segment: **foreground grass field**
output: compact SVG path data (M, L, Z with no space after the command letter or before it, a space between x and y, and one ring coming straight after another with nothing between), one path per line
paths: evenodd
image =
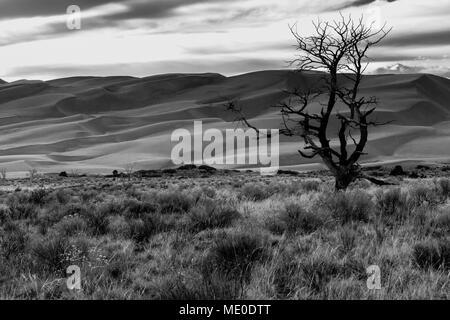
M264 177L248 173L213 174L190 176L171 174L142 179L71 178L36 181L32 189L4 187L0 194L0 299L367 299L450 299L450 178L403 180L398 186L380 188L361 181L345 192L333 193L333 180L327 178L315 179L287 175ZM82 291L69 291L66 285L66 269L70 264L81 267ZM382 290L368 290L366 268L371 265L379 265L381 272Z

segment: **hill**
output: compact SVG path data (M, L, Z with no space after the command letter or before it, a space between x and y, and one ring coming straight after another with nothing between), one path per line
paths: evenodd
M91 172L107 172L135 161L140 169L155 169L172 166L170 155L171 148L170 137L173 130L179 128L192 129L193 120L203 120L204 128L234 128L233 115L226 112L224 104L231 99L239 98L245 113L258 126L265 128L275 128L280 126L280 118L273 106L287 97L283 90L317 83L322 75L318 73L294 73L287 71L263 71L229 77L218 74L167 74L142 78L128 77L76 77L45 81L30 81L24 80L8 83L0 82L0 165L11 172L23 172L33 167L52 172L75 169ZM409 161L443 162L450 158L450 80L427 74L398 75L367 75L362 82L362 94L379 97L380 103L373 117L381 121L394 120L390 125L371 128L365 163L385 163ZM282 166L300 169L316 167L320 159L308 160L300 157L296 151L301 145L298 140L282 138L280 149ZM331 122L329 134L334 144L337 130L336 124Z

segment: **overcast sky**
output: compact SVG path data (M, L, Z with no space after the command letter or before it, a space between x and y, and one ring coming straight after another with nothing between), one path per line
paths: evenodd
M389 38L382 45L370 53L374 61L369 71L380 73L390 71L389 67L399 63L403 65L394 72L428 72L450 77L450 0L116 0L0 0L0 78L9 81L20 79L47 79L80 75L122 75L145 76L159 73L178 72L216 72L229 75L264 69L284 69L295 54L293 39L287 26L296 22L301 33L306 34L311 33L311 20L319 18L326 20L335 18L339 11L357 16L363 13L368 21L386 22L394 28ZM82 9L81 30L69 30L66 25L66 8L73 3Z

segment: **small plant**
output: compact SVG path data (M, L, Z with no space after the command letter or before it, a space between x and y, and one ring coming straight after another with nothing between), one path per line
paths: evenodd
M32 219L36 218L38 213L37 208L34 204L29 202L29 199L26 193L21 192L13 194L8 197L6 202L9 207L10 217L11 219L16 220Z
M26 233L18 224L12 222L8 222L4 224L2 233L0 231L0 256L7 260L11 257L23 253L27 245L28 237Z
M36 244L32 250L33 254L36 259L36 267L41 270L45 272L56 273L60 275L65 275L65 270L67 266L64 259L65 252L68 247L68 243L66 239L61 237L49 237L41 240Z
M350 252L355 246L356 244L357 238L357 234L355 230L351 227L347 226L344 226L340 231L339 236L342 246L342 250L346 253Z
M450 179L446 178L442 178L437 181L438 189L444 200L449 198L450 196Z
M292 234L298 232L305 234L309 234L317 230L324 225L324 220L322 215L318 213L314 213L310 211L305 209L300 205L296 203L290 203L286 205L285 210L281 212L280 216L273 217L281 223L276 223L272 225L275 229L270 230L276 232L277 227L279 230L277 231L287 232L288 234Z
M149 202L145 202L133 199L126 199L123 203L123 210L124 214L126 217L138 219L150 214L156 213L158 211L158 207L155 203Z
M207 278L213 276L217 271L221 275L242 282L248 281L250 276L253 265L258 262L263 262L267 257L268 252L267 239L259 233L249 233L240 232L236 233L226 233L218 237L215 243L203 261L202 266L202 275Z
M435 207L439 202L439 196L435 189L425 186L427 185L420 184L412 187L409 192L409 200L412 207L418 207L422 206L429 207Z
M167 221L167 218L160 215L155 214L151 214L141 219L134 219L129 221L130 235L131 239L135 241L138 244L142 244L146 242L153 236L159 233L169 230L171 227L170 221Z
M431 268L438 269L442 268L448 270L450 267L450 240L428 240L417 244L414 246L413 255L414 260L419 267L424 269Z
M39 205L43 205L48 194L48 191L44 189L40 188L41 189L36 189L32 191L29 197L29 201L34 204Z
M339 221L343 224L360 221L363 222L367 222L374 207L371 197L365 192L357 190L350 191L341 191L333 194L323 195L320 204L323 204L326 209L332 214L333 218Z
M240 213L234 208L228 205L220 204L216 204L215 201L209 200L211 201L205 201L200 205L190 210L188 217L188 225L190 230L197 232L207 229L220 228L225 228L229 226L236 220L240 218Z
M387 221L401 221L407 217L409 213L409 207L407 198L407 194L402 192L400 188L391 188L386 191L380 190L375 194L376 202L376 213L383 219Z
M267 186L260 183L248 183L241 187L241 194L246 198L249 200L254 201L261 201L267 198L271 195L268 190Z
M193 199L187 194L178 190L170 190L161 192L157 196L157 201L159 205L161 214L184 213L188 212L193 205Z

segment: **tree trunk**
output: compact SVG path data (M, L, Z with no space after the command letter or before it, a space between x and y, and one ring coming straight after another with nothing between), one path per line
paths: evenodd
M360 173L359 168L356 166L350 166L348 167L343 167L338 170L339 171L335 173L335 187L336 191L346 190L349 185L357 179Z

